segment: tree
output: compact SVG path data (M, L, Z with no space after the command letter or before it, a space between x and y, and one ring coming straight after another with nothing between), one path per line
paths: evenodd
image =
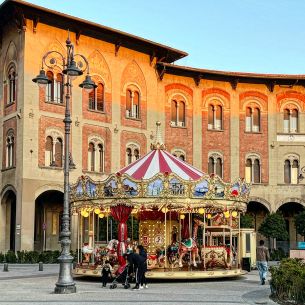
M287 240L289 236L289 235L286 228L285 220L282 214L276 213L270 213L264 220L258 230L258 232L265 236L265 237L270 238L282 240Z
M240 218L240 227L243 228L252 228L254 227L253 222L254 219L252 215L248 214L244 214L246 215L241 215Z
M304 211L300 213L295 216L295 224L297 233L301 235L305 240L305 211Z

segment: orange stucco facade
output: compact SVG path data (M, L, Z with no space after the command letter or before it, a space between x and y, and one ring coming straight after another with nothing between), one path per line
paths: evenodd
M165 60L155 54L160 47L140 41L139 45L144 45L142 53L136 42L124 45L124 40L130 37L114 33L123 44L116 44L95 35L83 34L82 28L94 26L74 21L80 31L70 30L70 37L76 52L85 56L88 60L92 77L104 84L104 111L89 110L89 95L78 86L84 78L80 77L73 82L71 105L72 124L71 139L71 150L76 169L71 172L70 180L75 181L80 175L88 174L94 179L101 179L125 166L127 161L126 150L129 146L138 148L140 156L148 152L155 135L155 123L160 120L164 141L168 151L182 153L187 161L205 172L209 171L208 162L213 153L221 157L224 181L232 181L239 177L245 177L246 159L253 154L260 160L260 182L253 185L251 200L258 203L268 211L275 211L285 204L293 203L304 206L304 185L302 181L292 185L284 182L284 163L287 158L297 158L300 169L305 163L305 101L304 76L236 75L202 70L190 71L186 68L175 71L168 67L173 60ZM61 21L57 26L48 21L48 14L54 19L57 13L43 14L38 8L12 1L9 5L23 6L24 14L17 25L11 15L8 23L2 25L1 58L0 115L2 140L0 153L2 168L0 175L1 206L0 213L0 251L10 249L14 235L14 249L35 249L35 212L38 208L38 198L47 192L62 192L63 168L51 167L46 161L46 136L64 137L64 104L46 102L45 89L40 89L31 81L39 72L42 58L47 51L53 50L65 54L65 46L69 17L57 16ZM104 151L103 172L93 171L88 167L88 145L92 138L103 144ZM138 118L129 118L126 114L126 92L127 88L136 88L140 97ZM291 133L284 132L283 111L289 106L298 108L298 131ZM17 96L13 103L8 105L6 72L10 63L16 66L16 84ZM172 123L172 99L181 99L185 104L184 123L174 127ZM246 131L246 109L251 106L260 110L259 131ZM220 106L222 110L221 128L209 129L209 105ZM15 140L13 166L6 167L7 131L13 129ZM8 215L11 211L10 204L15 199L16 217L14 227ZM35 14L43 16L38 21L34 18ZM295 237L295 231L291 230L290 235ZM50 244L49 248L55 248L59 246ZM4 5L0 10L5 11Z

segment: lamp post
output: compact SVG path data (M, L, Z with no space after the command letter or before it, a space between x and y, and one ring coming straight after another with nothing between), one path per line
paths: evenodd
M44 68L45 66L51 69L60 69L64 75L63 84L65 91L65 116L63 121L65 128L64 157L64 197L62 223L60 235L60 239L62 251L60 257L58 258L60 267L59 272L59 277L54 292L58 294L66 294L76 292L76 287L71 273L72 269L72 264L73 258L70 253L71 238L70 225L69 183L69 175L70 165L74 166L70 152L70 133L71 127L70 104L72 81L78 76L82 75L84 71L88 71L84 81L79 86L89 92L98 86L91 80L89 73L89 64L86 58L80 54L74 54L74 47L68 35L66 42L66 47L67 51L66 56L55 50L48 51L42 58L42 66L39 75L32 80L40 86L38 87L45 87L52 82L46 75ZM80 57L80 61L76 63L75 58Z

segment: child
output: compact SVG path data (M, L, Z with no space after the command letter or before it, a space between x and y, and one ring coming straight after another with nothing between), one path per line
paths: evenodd
M112 269L112 265L111 267L109 260L106 260L102 268L101 275L102 275L102 279L103 287L106 287L107 281L108 283L108 278L111 278Z

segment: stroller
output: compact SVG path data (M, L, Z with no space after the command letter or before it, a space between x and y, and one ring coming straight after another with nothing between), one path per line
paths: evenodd
M122 283L125 289L129 289L130 288L130 284L129 282L130 278L131 268L129 264L126 264L126 265L119 268L117 272L117 275L112 282L110 286L110 289L116 289L118 284L118 283Z

